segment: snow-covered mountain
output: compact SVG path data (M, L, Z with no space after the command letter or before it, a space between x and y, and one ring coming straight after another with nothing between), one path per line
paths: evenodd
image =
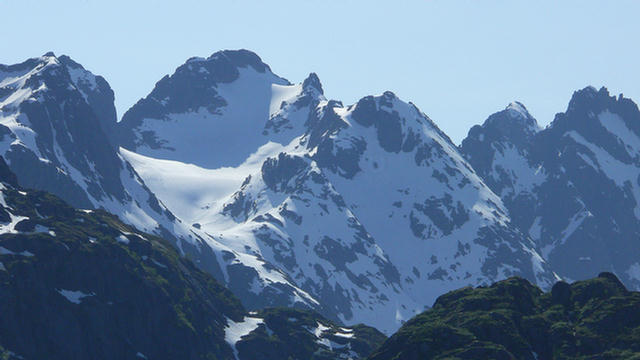
M546 129L540 129L536 122L521 104L510 104L505 111L494 114L481 126L474 126L460 147L469 162L503 200L508 209L514 224L533 238L541 255L562 278L579 280L592 277L604 270L614 272L632 289L640 288L640 194L640 112L634 102L622 96L614 97L604 88L588 87L574 93L566 112L557 114L555 119Z
M268 66L255 54L248 51L227 51L215 53L209 58L192 58L176 69L175 73L160 80L151 93L126 112L118 126L117 134L120 145L139 154L161 159L176 160L210 169L240 165L268 139L280 143L287 143L301 132L284 125L276 118L266 125L271 115L279 111L282 102L297 96L302 90L302 85L292 86L288 81L273 74ZM306 88L312 88L311 79Z
M41 57L30 59L20 64L9 66L0 65L0 152L23 186L48 191L59 196L76 207L91 208L101 207L120 216L123 220L145 231L155 232L167 236L172 234L187 238L197 236L179 222L173 215L148 189L132 167L124 160L110 143L106 133L111 131L116 122L113 91L102 77L94 75L66 56L55 57L51 52Z
M0 151L23 186L51 191L77 207L106 209L140 230L163 236L234 292L250 310L274 306L310 308L346 324L362 322L390 333L414 314L431 305L438 295L463 286L487 284L517 274L547 289L560 276L569 279L586 279L604 270L613 271L631 287L640 289L640 261L634 240L639 236L640 112L632 101L590 88L576 92L566 112L558 115L552 125L542 130L521 103L513 103L472 130L459 148L424 113L389 92L363 98L351 106L326 98L319 78L313 73L296 85L277 75L253 52L220 51L207 58L193 58L159 81L151 93L131 108L118 123L108 83L65 56L49 54L0 69Z
M314 73L298 85L277 76L254 54L247 51L223 51L206 58L191 59L157 84L151 94L137 103L118 124L117 137L124 148L120 153L130 162L156 196L184 222L194 225L237 254L251 255L272 266L272 273L233 270L238 263L252 265L246 259L221 256L225 283L250 307L279 304L313 306L328 316L347 323L366 322L388 332L431 303L442 292L466 285L486 284L511 275L521 275L548 287L556 278L535 250L532 241L513 227L500 199L484 184L450 141L425 114L387 92L380 96L370 96L349 107L325 98L319 79ZM292 286L284 291L282 279Z
M259 305L293 305L290 299L303 298L307 308L320 306L312 297L291 285L286 275L253 254L239 253L217 241L210 235L175 216L149 189L133 168L117 150L115 132L117 124L113 104L113 94L105 80L88 72L66 56L57 57L50 53L16 65L0 67L0 107L1 155L7 158L9 166L17 175L22 186L51 191L75 206L83 208L103 208L141 230L163 236L174 243L183 253L193 257L201 267L219 279L225 279L239 287L249 288L257 286L268 289L260 293L264 300ZM269 283L266 285L254 285L246 279L256 276ZM221 267L221 263L228 263L226 267Z

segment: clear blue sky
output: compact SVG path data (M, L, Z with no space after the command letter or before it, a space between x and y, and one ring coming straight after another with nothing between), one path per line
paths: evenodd
M246 48L257 52L276 73L294 82L302 81L310 71L318 73L328 97L351 103L363 96L390 90L405 100L413 102L458 143L472 125L483 122L486 117L514 100L522 101L542 125L549 124L556 112L564 111L572 92L587 85L604 86L640 102L640 0L597 1L588 0L558 1L461 1L445 0L431 1L279 0L170 1L129 0L125 1L71 0L54 1L0 0L0 63L15 63L51 50L58 54L67 54L93 72L104 76L114 88L119 115L151 90L155 82L192 56L207 56L220 49Z

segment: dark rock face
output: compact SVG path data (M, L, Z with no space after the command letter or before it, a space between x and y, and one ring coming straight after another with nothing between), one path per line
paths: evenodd
M541 253L559 275L571 279L585 279L593 276L601 269L613 269L628 287L640 289L640 279L636 270L640 260L637 256L640 246L634 240L640 236L639 210L640 188L636 177L640 174L640 112L634 102L621 96L612 98L604 87L599 90L589 87L574 93L566 112L558 114L550 126L540 131L531 131L535 122L528 114L518 117L510 117L504 112L493 115L480 127L474 127L460 147L468 160L491 188L502 197L514 222L523 232L531 235Z
M220 99L215 88L215 84L222 83L231 83L239 77L239 68L250 66L257 71L263 73L270 68L255 54L246 50L216 52L207 59L199 58L191 58L185 64L178 67L172 76L166 76L159 81L151 93L132 107L123 117L121 126L126 128L136 124L140 120L140 116L162 116L167 113L181 113L194 110L208 103L209 112L215 112L218 107L224 104L224 100ZM135 149L125 138L121 138L120 144ZM169 103L162 103L163 98L171 101Z
M308 164L304 159L288 155L284 153L280 153L277 158L269 158L263 163L261 173L266 186L274 191L290 192L296 188L296 184L291 184L288 189L289 182L294 176L298 175L303 171L307 169Z
M529 359L592 358L604 359L633 358L640 350L638 346L638 331L640 327L640 293L627 291L618 279L612 273L602 273L596 278L571 284L558 282L550 293L545 293L521 278L511 278L483 288L465 288L440 296L432 308L409 321L370 356L370 360L395 359L476 359L481 358L504 359Z
M385 92L382 98L377 102L372 95L362 99L358 102L352 116L360 124L366 127L373 125L376 128L377 138L382 148L389 152L400 152L402 145L403 137L401 121L397 113L382 111L379 110L379 106L393 106L388 102L395 98L394 94L390 92Z
M13 173L5 161L4 158L0 157L0 181L14 187L19 187L16 175Z
M111 141L113 136L117 117L114 101L115 100L114 93L105 79L101 76L89 77L84 68L79 64L66 55L63 55L58 58L59 62L67 68L74 84L81 93L91 108L98 119L104 133ZM112 143L113 148L117 148L115 143Z

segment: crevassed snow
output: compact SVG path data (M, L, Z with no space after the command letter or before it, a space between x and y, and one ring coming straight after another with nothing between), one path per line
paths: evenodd
M62 289L58 289L57 291L64 297L69 301L75 304L80 304L84 298L92 296L95 296L95 293L85 293L81 291L77 291Z
M256 329L259 325L264 323L263 319L259 318L250 317L246 317L240 322L235 322L232 320L227 318L227 326L225 329L225 340L233 349L235 358L238 359L238 351L236 347L237 342L241 340L241 338L247 335Z

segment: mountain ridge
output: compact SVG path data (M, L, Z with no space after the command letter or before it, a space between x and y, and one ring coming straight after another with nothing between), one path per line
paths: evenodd
M640 112L633 101L622 96L612 97L606 88L587 87L574 93L565 113L559 113L550 125L522 141L505 138L493 139L488 136L486 142L479 141L481 134L488 132L487 123L481 127L474 127L462 144L461 150L494 191L501 194L517 226L532 236L544 257L567 279L578 279L591 277L598 268L615 272L629 288L637 289L638 280L633 268L635 263L633 239L638 238L638 191L637 186Z
M176 247L240 296L247 307L254 311L266 306L292 306L317 310L328 318L345 323L368 322L390 333L443 292L467 285L484 285L518 274L548 289L558 278L552 265L562 258L558 237L567 226L547 236L544 214L574 223L599 212L580 208L580 198L568 199L569 209L550 202L544 209L534 204L539 198L537 189L559 181L563 189L576 180L563 174L569 163L558 164L551 155L566 137L556 125L541 130L524 105L515 101L485 123L500 131L487 132L477 125L458 148L423 111L389 93L364 97L350 106L327 98L315 72L296 85L277 75L253 53L243 50L217 52L207 58L191 58L157 83L155 88L117 122L112 111L113 91L68 57L55 58L69 75L62 80L75 102L60 118L65 126L74 116L89 120L100 139L100 154L110 154L104 163L120 166L119 177L101 177L89 164L104 166L97 155L68 139L68 157L87 153L80 166L61 165L63 179L79 185L81 189L57 193L64 198L87 197L75 203L90 208L107 208L140 228L171 239ZM0 76L0 124L24 115L5 99L39 89L12 86L7 74ZM12 147L37 158L41 145L34 143L11 144L11 127L3 142L10 159ZM631 167L634 148L616 143L615 136L606 145ZM624 124L634 127L632 102L623 98L615 103ZM113 202L95 196L94 187L111 191L110 184L125 191ZM66 101L63 91L50 103L23 96L25 101L48 109ZM47 131L29 128L29 117L18 125L31 129L35 142L45 137ZM570 120L581 118L579 98L570 103ZM627 207L605 226L612 229L614 221L631 222ZM37 178L11 163L18 171L18 180ZM582 95L598 100L599 91L588 89ZM32 184L39 188L54 187L48 176L43 184ZM622 272L635 270L631 255ZM565 271L559 274L571 280L577 276ZM75 169L83 176L64 177ZM44 117L40 121L55 124L56 119ZM91 189L80 186L94 181ZM626 284L631 277L621 275ZM547 192L544 199L556 196Z
M162 113L137 114L144 124L140 129L130 128L141 142L130 150L150 158L141 158L124 151L161 199L167 203L179 201L176 190L165 185L171 178L162 174L153 158L193 164L200 167L198 172L211 174L210 182L221 182L236 177L236 189L205 196L195 202L200 209L184 215L187 223L196 223L206 232L217 235L217 240L241 252L255 253L280 270L320 303L341 309L338 313L342 321L369 315L373 306L386 306L387 322L400 322L436 297L438 289L428 293L408 291L418 283L438 281L441 286L456 287L446 280L489 282L503 276L502 272L517 273L550 285L555 278L525 237L512 228L500 200L475 175L446 134L412 104L404 103L391 92L365 97L353 105L344 106L340 101L325 99L319 79L313 73L300 84L280 83L280 77L256 78L239 65L239 74L235 81L225 84L198 82L188 86L207 86L218 95L215 112L202 113L206 100L189 109L168 109ZM406 268L400 276L387 277L401 261L401 254L388 265L381 266L395 245L381 246L381 241L393 235L379 227L380 219L365 216L372 204L357 204L367 198L347 198L359 190L350 186L371 177L385 175L384 187L374 183L364 186L388 197L388 218L398 230L404 228L401 239L420 239L405 248L417 246L425 264ZM372 248L362 253L382 253L382 257L367 256L369 265L358 265L360 273L352 273L359 253L348 244L361 242L359 233L365 234ZM442 239L440 245L424 245L445 236L457 237L457 242L439 265L437 257L428 246L447 247ZM403 183L393 180L392 164L401 159L416 180ZM438 180L431 186L439 195L421 190L418 178L430 175ZM184 71L196 77L203 71L187 62L173 76L182 76ZM254 85L249 96L257 101L246 103L246 96L236 96L244 88L243 76ZM466 268L461 258L479 256L484 267ZM316 262L324 272L345 280L316 287L328 276L315 270ZM448 182L449 177L472 198L462 201ZM311 183L297 173L303 168L312 169ZM371 288L365 277L385 279ZM253 297L247 290L237 289L246 300ZM237 108L243 108L244 119L234 117ZM155 135L145 144L143 132ZM467 224L466 235L458 235L463 224ZM202 157L206 154L221 154L216 159ZM329 247L338 252L327 259ZM400 197L406 197L407 208L403 209ZM224 135L209 135L209 128ZM316 224L309 224L308 217L318 219ZM389 288L379 297L380 286ZM353 234L353 223L362 229ZM371 233L369 227L378 227L377 234ZM274 174L279 179L277 184L270 181ZM329 264L339 258L351 260ZM446 161L444 167L429 168ZM482 250L470 251L472 244ZM388 325L382 325L387 332L393 328ZM356 304L360 315L353 315ZM316 191L317 183L325 190ZM520 254L510 260L511 253ZM173 208L188 208L184 204Z

